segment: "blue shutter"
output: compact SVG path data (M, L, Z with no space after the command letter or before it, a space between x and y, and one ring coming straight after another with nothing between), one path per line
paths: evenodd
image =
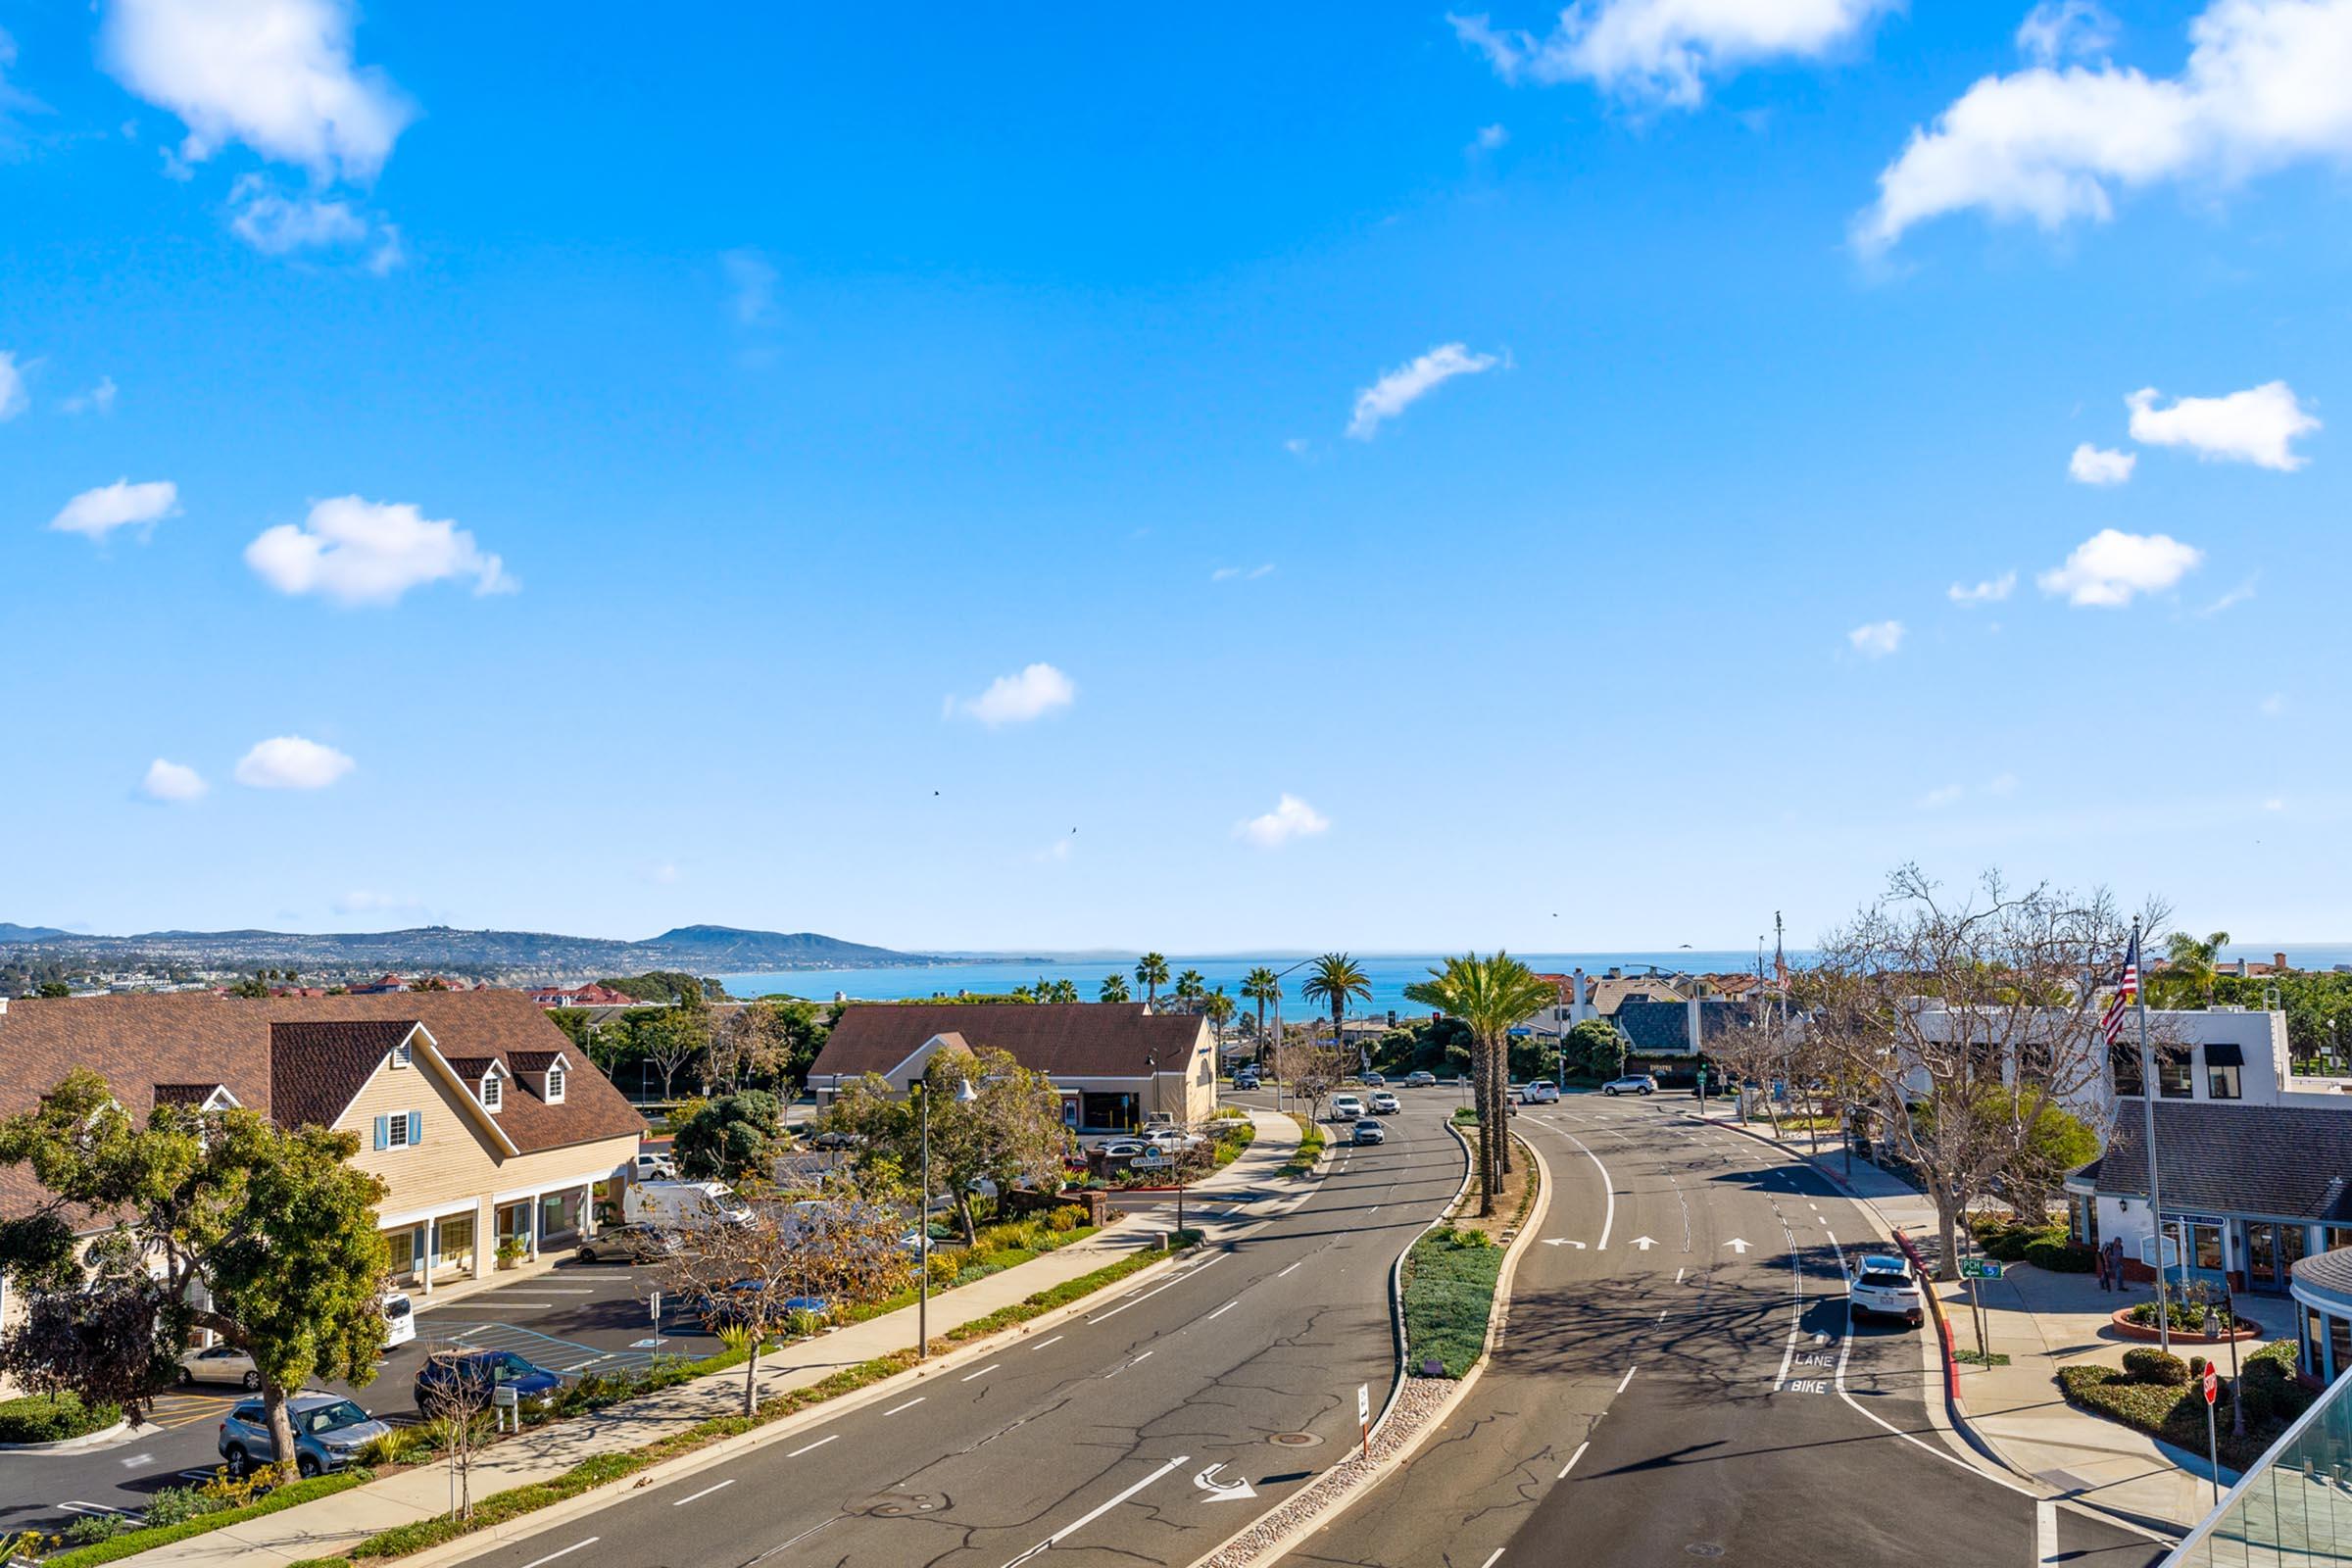
M421 1142L421 1111L413 1110L408 1113L408 1142L413 1148Z
M388 1117L380 1114L373 1118L373 1149L378 1152L388 1149Z

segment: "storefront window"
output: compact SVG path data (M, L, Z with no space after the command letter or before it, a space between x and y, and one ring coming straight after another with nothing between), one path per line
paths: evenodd
M441 1262L471 1267L474 1243L475 1219L469 1214L441 1220L437 1227L438 1257Z
M2248 1281L2267 1283L2276 1272L2278 1265L2278 1236L2279 1227L2272 1223L2256 1222L2246 1226Z
M389 1271L396 1276L410 1273L416 1266L416 1232L412 1229L405 1229L387 1234L389 1259Z
M2298 1223L2280 1226L2281 1257L2281 1275L2282 1281L2292 1265L2306 1254L2307 1243L2307 1229Z
M2240 1068L2235 1065L2222 1065L2209 1067L2208 1097L2215 1101L2240 1099Z
M2158 1052L2158 1090L2160 1097L2170 1099L2193 1099L2193 1083L2189 1052L2182 1050L2167 1050Z
M2332 1251L2352 1247L2352 1227L2330 1225L2326 1228L2326 1250Z
M2221 1227L2214 1224L2197 1224L2192 1227L2193 1266L2200 1270L2218 1272L2224 1268L2224 1253Z

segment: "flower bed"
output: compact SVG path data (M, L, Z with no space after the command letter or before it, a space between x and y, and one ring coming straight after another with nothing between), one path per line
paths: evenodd
M2186 1328L2177 1308L2170 1334L2172 1342L2198 1345L2223 1345L2233 1339L2241 1342L2261 1338L2266 1332L2259 1323L2239 1315L2234 1333L2227 1335ZM2164 1338L2156 1325L2151 1303L2142 1303L2137 1306L2113 1312L2110 1319L2118 1333L2125 1338L2151 1344L2158 1343ZM2209 1325L2220 1320L2220 1308L2214 1308L2204 1321Z

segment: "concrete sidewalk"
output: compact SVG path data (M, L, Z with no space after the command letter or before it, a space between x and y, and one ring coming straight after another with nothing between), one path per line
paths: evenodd
M2183 1532L2208 1510L2213 1496L2206 1461L2066 1403L2056 1379L2059 1366L2088 1359L2117 1367L2132 1343L2114 1334L2107 1314L2153 1294L2147 1291L2099 1292L2094 1275L2060 1275L2016 1262L1999 1281L1979 1281L1989 1350L2010 1357L2006 1367L1958 1362L1959 1396L1951 1415L1976 1446L1968 1456L1983 1465L1986 1448L2009 1470L2039 1485L2051 1496L2084 1503L2152 1527ZM1904 1180L1841 1151L1808 1156L1797 1134L1777 1146L1809 1163L1877 1211L1890 1231L1903 1231L1933 1258L1937 1246L1934 1203ZM1965 1281L1934 1285L1950 1322L1955 1351L1977 1349L1976 1329ZM1735 1113L1710 1103L1708 1121L1739 1126ZM1771 1143L1769 1123L1754 1118L1742 1130ZM2236 1478L2225 1468L2224 1489Z
M122 1559L146 1568L245 1564L272 1568L297 1560L338 1555L379 1530L447 1513L451 1504L451 1480L446 1464L414 1468L332 1496ZM713 1416L740 1412L744 1378L739 1369L706 1378L586 1416L534 1429L491 1447L474 1462L469 1483L472 1498L556 1477L592 1455L637 1448ZM1044 1256L932 1298L929 1330L934 1338L1163 1242L1170 1228L1152 1215L1136 1215ZM1254 1141L1234 1162L1192 1189L1224 1199L1189 1221L1214 1239L1256 1223L1270 1200L1302 1193L1276 1173L1300 1141L1291 1117L1253 1109ZM908 1306L783 1347L761 1360L759 1382L762 1401L914 1344L916 1307ZM789 1417L756 1435L770 1440L794 1429ZM895 1390L898 1378L874 1387ZM933 1357L934 1371L951 1358Z

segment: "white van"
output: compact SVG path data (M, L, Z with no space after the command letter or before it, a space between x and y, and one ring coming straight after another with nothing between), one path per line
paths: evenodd
M387 1323L386 1348L409 1343L416 1338L416 1319L412 1301L404 1292L388 1291L382 1300L382 1309Z
M752 1218L750 1209L726 1184L715 1181L655 1181L629 1184L623 1194L623 1217L628 1223L688 1230L722 1224L744 1224Z

